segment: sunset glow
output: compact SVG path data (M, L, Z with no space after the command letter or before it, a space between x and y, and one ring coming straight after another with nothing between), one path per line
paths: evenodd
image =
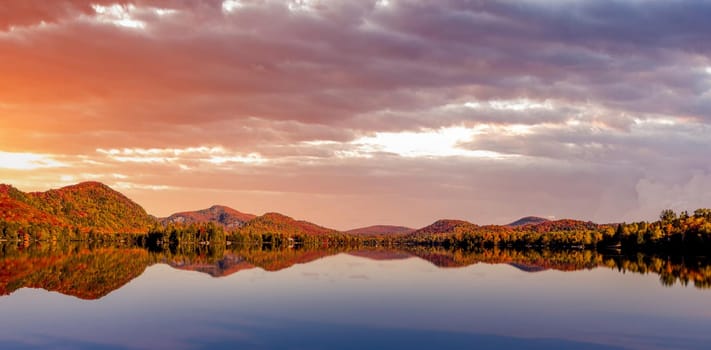
M709 39L711 7L703 1L573 1L557 2L372 0L212 1L116 0L27 2L11 0L0 6L0 180L28 190L41 190L89 179L120 187L157 216L191 207L207 206L218 202L252 214L277 211L342 229L387 220L418 227L440 217L457 217L481 223L505 223L523 215L583 218L604 222L655 218L663 207L681 210L707 206L704 198L711 198L711 92Z
M23 170L34 170L44 168L53 168L66 166L60 162L53 159L46 155L27 153L18 153L0 152L0 169Z
M704 307L711 292L711 0L0 0L0 301L0 350L17 349L411 349L706 349L711 342L711 308Z
M475 129L471 129L460 127L452 127L436 130L428 130L417 132L383 133L377 133L373 136L368 136L352 141L352 144L356 146L356 154L363 153L372 153L383 152L405 157L447 157L456 156L482 158L504 158L505 156L496 152L483 150L470 150L459 147L462 144L470 141L480 132Z

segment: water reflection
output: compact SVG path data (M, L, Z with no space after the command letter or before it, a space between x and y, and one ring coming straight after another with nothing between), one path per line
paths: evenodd
M176 247L162 251L150 251L128 246L51 246L3 247L4 256L0 261L0 287L5 297L0 297L0 342L3 349L45 348L156 349L244 348L249 349L429 349L436 348L459 349L524 349L705 348L711 339L707 331L711 324L711 301L706 290L677 285L667 289L659 283L660 276L673 276L676 281L702 281L707 261L701 258L639 257L612 256L590 251L569 252L489 250L467 252L422 248L391 250L288 249L273 250L262 247Z
M450 250L433 247L403 247L396 249L350 249L346 248L312 249L287 248L281 249L271 249L265 246L229 246L225 247L185 246L165 250L153 251L127 245L91 245L86 243L62 244L39 244L24 246L13 244L0 245L0 295L7 295L20 288L39 288L85 299L98 299L119 288L143 273L147 267L157 264L166 264L176 269L201 272L214 277L223 277L248 269L258 268L268 271L277 271L325 257L343 253L373 260L395 260L417 257L441 268L459 268L481 263L494 264L507 264L525 272L533 273L548 270L570 271L587 270L600 267L613 269L622 273L657 274L663 286L690 285L703 289L711 288L711 261L707 257L689 256L652 256L640 254L629 256L608 254L587 250L560 251L488 249L470 251Z

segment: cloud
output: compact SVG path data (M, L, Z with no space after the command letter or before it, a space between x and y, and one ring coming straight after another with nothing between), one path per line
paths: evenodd
M709 207L709 203L708 199L711 198L711 172L699 172L694 173L686 182L668 182L644 178L638 181L636 185L638 208L627 215L628 219L632 220L636 217L652 217L659 214L663 209L672 209L678 212L685 210L692 212L696 209Z
M114 5L87 7L81 2L66 5L46 16L63 21L17 34L3 42L16 62L26 62L5 73L7 86L16 87L5 99L26 102L41 97L48 105L36 107L38 115L68 111L74 101L83 113L73 113L73 118L95 128L151 127L146 121L158 115L166 122L188 123L259 118L333 124L361 116L386 112L411 113L463 99L494 100L538 99L578 103L594 98L598 104L634 113L664 110L705 119L710 80L702 73L709 62L700 55L705 48L696 44L699 33L663 20L671 33L647 33L657 37L642 40L646 21L665 18L670 8L654 1L634 12L625 2L605 2L604 6L583 2L573 6L545 6L536 1L515 6L507 2L480 4L450 1L435 5L411 0L392 2L385 11L369 2L324 1L307 13L289 9L288 2L248 2L225 14L219 2L188 3L177 1L137 2L118 6L120 14L144 12L145 31L124 30L101 19ZM691 5L687 12L672 12L694 24L694 14L708 10L704 4ZM145 9L157 6L176 12L170 16L149 16ZM40 76L43 83L24 91L17 82ZM632 13L629 18L609 14L616 11ZM32 57L48 58L40 67ZM574 29L578 36L566 35L566 29Z
M171 148L153 148L149 149L137 148L111 149L96 149L97 153L104 155L114 161L122 163L151 163L172 164L176 165L182 169L188 169L192 166L186 164L205 163L209 163L219 165L228 163L251 164L258 164L268 161L256 153L244 154L230 152L221 147L211 147L202 146L198 147L191 147L179 149Z
M53 23L68 18L84 14L88 15L94 13L93 4L111 3L111 1L79 0L59 0L50 2L39 0L8 0L0 4L0 29L8 30L14 27L29 26L36 25L42 23Z
M4 167L5 177L32 186L85 178L80 174L99 174L103 180L135 184L129 190L142 197L140 190L163 185L176 192L191 188L289 194L292 211L317 213L297 206L296 198L307 193L335 197L377 192L384 204L412 197L438 204L437 213L483 213L471 216L484 222L516 218L514 213L529 214L527 208L542 208L540 215L584 217L588 213L601 220L613 220L627 212L646 213L645 204L623 196L635 196L639 183L682 185L695 174L710 171L705 163L711 114L711 39L711 3L704 1L621 0L545 2L539 1L391 0L387 1L167 0L60 0L56 1L12 0L0 3L0 151L10 154L34 154L68 165L74 172L43 165L41 174L22 178L23 169ZM128 179L111 178L117 172Z
M66 165L49 155L43 154L26 153L4 152L0 151L0 169L27 170L34 170L44 168L51 168L64 167Z

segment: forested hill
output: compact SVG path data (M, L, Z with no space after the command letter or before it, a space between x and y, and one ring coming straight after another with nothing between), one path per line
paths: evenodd
M142 207L120 193L99 182L86 182L44 192L37 192L25 193L9 185L0 185L0 226L0 231L13 231L19 228L29 231L24 233L40 236L44 234L55 233L59 230L64 234L111 233L144 233L156 222Z
M309 235L320 236L339 233L338 231L320 226L306 221L296 220L290 217L277 213L267 213L248 222L238 230L241 234L250 235L267 233L270 234L277 234L290 236L305 235Z
M165 225L172 224L189 224L213 222L220 225L229 230L238 228L242 226L247 222L255 218L256 216L252 214L243 213L228 207L219 205L215 205L209 208L201 210L176 213L166 218L160 219L160 222Z
M516 227L528 225L534 225L547 222L551 220L549 220L544 218L532 216L528 216L517 220L505 226L514 227Z
M477 247L523 247L621 249L625 251L680 251L707 254L711 249L711 209L698 209L691 214L685 211L678 214L670 210L663 211L658 221L626 224L598 224L587 221L565 219L552 221L532 217L528 217L508 225L480 225L460 220L439 220L428 226L412 231L404 227L374 226L348 232L341 232L276 213L268 213L258 217L220 206L194 212L183 212L160 221L146 213L143 208L122 194L99 182L86 182L49 191L25 193L9 185L0 185L0 241L92 240L93 235L103 234L101 240L127 240L122 234L135 234L128 238L148 244L214 243L227 241L238 242L278 244L359 244L365 242L375 245L387 244L432 245L470 249Z
M349 230L344 232L353 235L390 235L405 234L410 233L415 231L414 229L407 227L402 226L386 225L372 225L374 226L363 227Z

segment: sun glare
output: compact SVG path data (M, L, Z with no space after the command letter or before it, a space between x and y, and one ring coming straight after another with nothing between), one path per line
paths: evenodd
M245 6L244 5L241 0L226 0L224 1L223 1L221 6L223 11L229 13L241 8Z
M4 169L21 170L31 170L43 168L52 168L65 166L64 164L51 158L47 155L30 153L20 153L0 152L0 168Z
M118 26L137 29L143 29L147 25L143 22L132 17L133 13L136 9L135 5L125 5L115 4L110 6L92 5L92 7L96 14L96 19L101 22L108 23Z
M363 137L352 142L358 149L357 154L369 154L381 152L396 154L405 157L443 157L456 156L480 158L503 158L508 156L497 152L482 150L470 150L461 146L470 141L481 132L477 129L462 127L449 127L433 130L426 130L415 132L379 132L372 136Z

